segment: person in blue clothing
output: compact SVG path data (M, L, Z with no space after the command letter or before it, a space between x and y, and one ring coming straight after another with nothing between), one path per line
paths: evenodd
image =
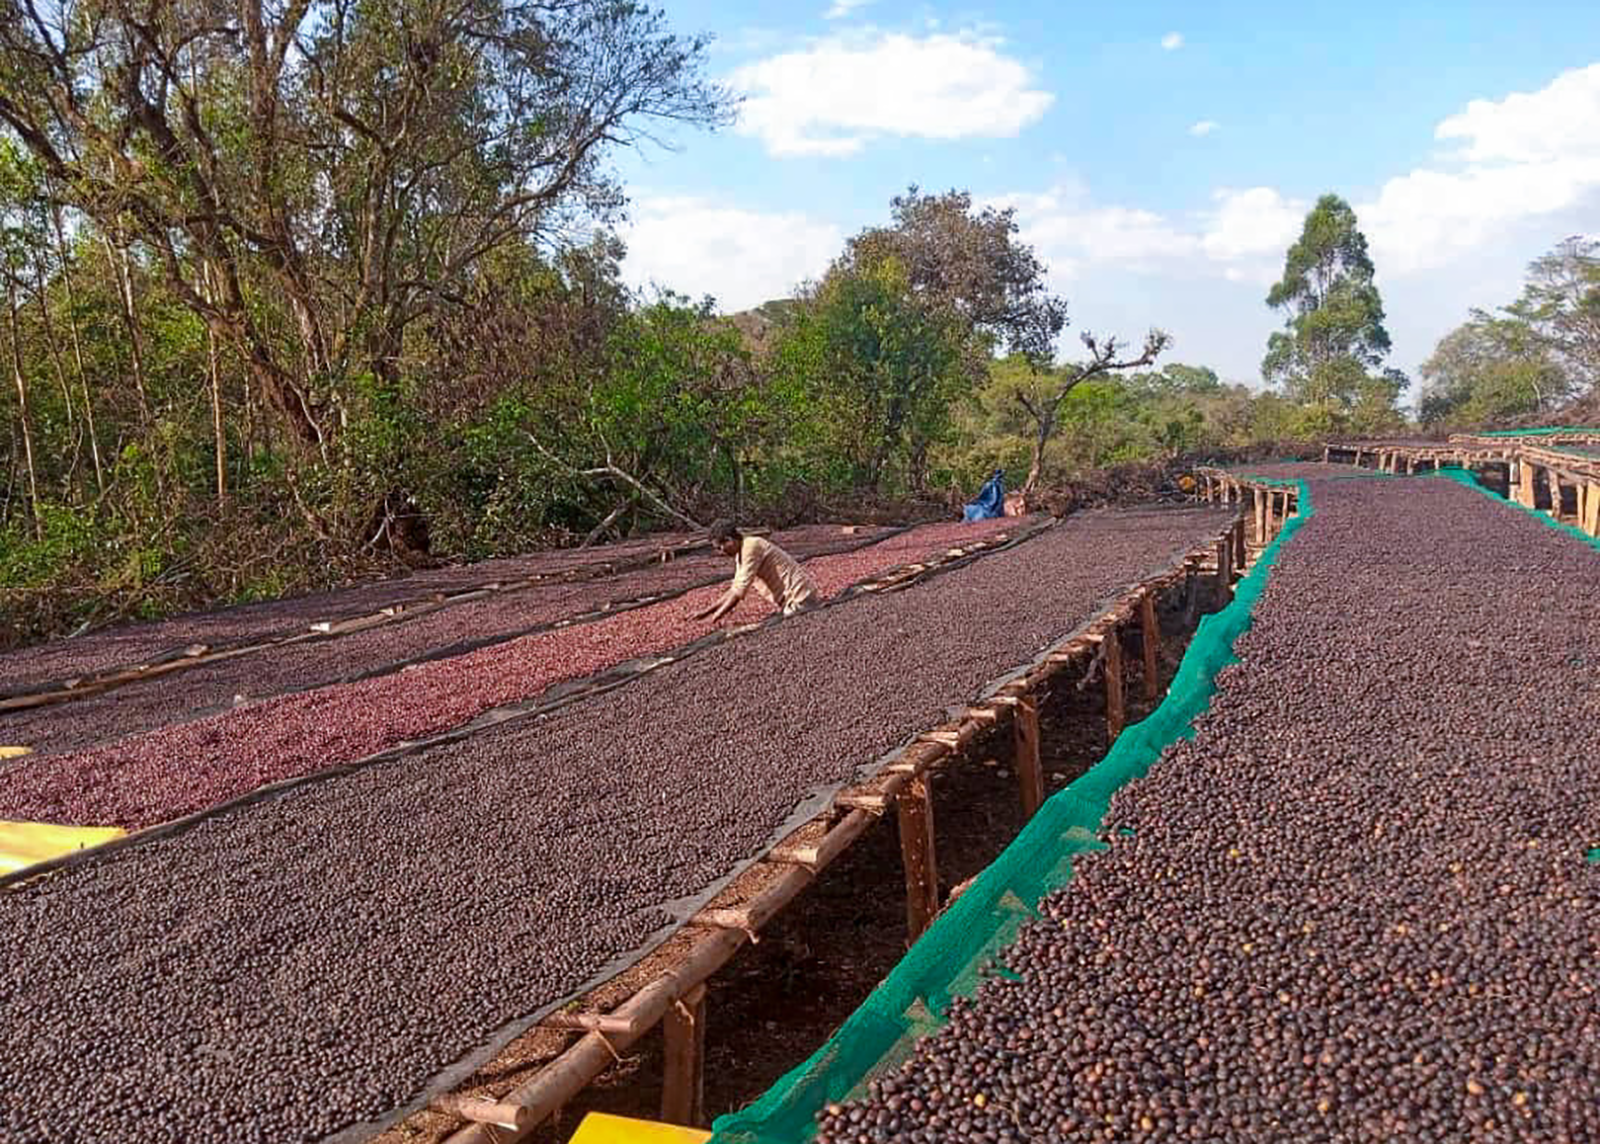
M963 520L967 522L998 518L1004 515L1005 490L1003 469L997 467L974 501L967 504L963 512Z

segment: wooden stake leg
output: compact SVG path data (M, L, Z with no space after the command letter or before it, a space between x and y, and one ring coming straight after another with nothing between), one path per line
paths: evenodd
M1141 631L1144 679L1144 695L1147 700L1155 700L1159 694L1159 662L1160 632L1153 592L1146 592L1141 601Z
M1031 818L1042 806L1045 794L1040 748L1041 738L1037 700L1032 694L1021 697L1013 712L1014 760L1020 788L1021 800L1025 818Z
M1106 710L1108 737L1112 742L1119 736L1125 724L1125 711L1120 632L1113 631L1106 637L1105 660Z
M932 794L927 775L919 775L912 779L896 799L900 837L907 895L908 944L915 942L930 924L938 909L939 901L934 838Z
M693 989L667 1011L662 1020L665 1048L661 1119L667 1123L693 1127L704 1123L704 1080L706 987L702 984Z

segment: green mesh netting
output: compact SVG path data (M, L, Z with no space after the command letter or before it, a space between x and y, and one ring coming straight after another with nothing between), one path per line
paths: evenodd
M1555 520L1546 511L1528 507L1505 497L1480 482L1471 471L1457 467L1447 467L1427 476L1436 476L1456 481L1500 503L1519 510L1536 518L1548 526L1567 533L1589 546L1600 550L1600 538L1590 536L1582 530L1566 522Z
M1600 433L1600 427L1590 426L1558 426L1521 429L1514 429L1477 432L1475 436L1490 437L1533 437L1563 434L1589 434Z
M1351 471L1324 475L1318 475L1316 479L1329 481L1360 479L1394 479L1401 474L1374 469L1358 468L1351 466ZM1242 471L1232 473L1240 479L1263 484L1294 484L1294 481L1279 477L1271 477Z
M814 1134L817 1111L862 1090L868 1079L907 1060L917 1040L941 1025L952 997L974 993L982 964L1013 941L1022 925L1035 917L1038 900L1069 881L1075 856L1104 846L1096 839L1113 793L1126 783L1145 774L1168 744L1193 735L1192 720L1209 706L1218 670L1236 660L1231 649L1244 630L1282 547L1313 513L1309 490L1302 480L1269 481L1299 489L1299 509L1242 581L1226 608L1202 619L1163 703L1143 721L1126 729L1103 760L1048 801L1007 848L936 921L879 986L812 1057L786 1075L748 1108L716 1119L713 1140L725 1144L791 1144Z

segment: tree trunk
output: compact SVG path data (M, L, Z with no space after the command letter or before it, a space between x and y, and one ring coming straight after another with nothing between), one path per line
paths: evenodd
M67 301L67 319L76 368L83 396L86 427L95 473L97 491L104 492L103 460L99 449L92 396L90 392L76 317L75 290L59 205L52 204L51 212Z
M108 235L102 235L102 240L118 284L118 295L122 317L128 336L132 372L143 420L147 423L153 419L145 384L142 339L137 320L131 270L128 263L126 250L113 243Z
M58 339L51 319L45 285L45 274L42 265L35 260L35 285L43 332L47 344L64 405L68 431L73 435L74 441L71 461L64 474L69 488L76 488L76 476L82 451L82 433L78 426L74 401Z
M7 292L12 348L13 375L18 397L18 416L24 449L24 455L35 534L38 539L43 540L42 508L39 494L29 414L27 389L20 344L20 333L14 281L8 280Z
M1031 495L1035 490L1042 476L1045 447L1054 430L1055 414L1053 409L1045 411L1037 421L1035 437L1032 443L1029 469L1021 490L1024 496Z
M216 497L219 508L225 505L227 496L226 456L226 440L223 421L221 386L217 340L215 332L208 324L207 331L208 353L215 459ZM208 291L210 287L209 269L206 276Z

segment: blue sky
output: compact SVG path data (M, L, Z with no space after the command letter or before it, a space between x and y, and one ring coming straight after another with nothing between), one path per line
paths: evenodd
M1152 325L1175 334L1171 359L1209 364L1230 379L1255 383L1266 336L1280 321L1261 300L1311 200L1330 190L1352 201L1371 242L1395 344L1393 363L1411 372L1471 307L1507 303L1518 293L1524 264L1570 233L1600 233L1600 5L1571 0L1515 4L1446 0L1308 6L1278 3L920 4L851 0L788 3L669 0L665 7L676 30L713 33L712 74L745 96L739 126L716 135L677 132L678 150L626 156L620 165L631 196L629 277L715 297L729 310L788 294L800 280L821 274L848 234L886 219L889 198L913 181L928 189L966 188L982 201L1012 205L1072 312L1066 352L1082 329L1137 339Z

